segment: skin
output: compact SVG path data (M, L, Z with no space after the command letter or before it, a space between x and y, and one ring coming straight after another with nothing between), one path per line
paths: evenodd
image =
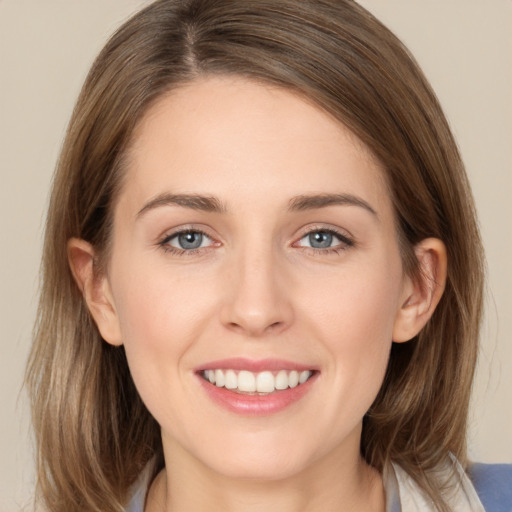
M398 244L393 211L382 168L358 139L341 124L295 94L239 78L200 78L162 98L153 106L137 128L121 193L115 207L112 250L106 273L96 275L93 268L94 248L82 240L72 239L69 244L70 264L105 341L115 345L124 344L132 375L143 400L161 426L166 468L152 484L146 511L295 511L385 510L381 476L362 461L359 453L362 419L381 387L392 341L404 342L416 335L430 317L442 293L446 269L446 255L441 241L428 238L415 249L426 277L424 287L404 274ZM195 370L207 362L235 356L251 359L280 358L317 369L316 379L305 396L282 411L265 416L242 416L220 407L205 394ZM154 200L164 194L194 194L216 198L223 211L208 211ZM295 197L316 194L345 194L360 204L338 204L294 210L289 207ZM182 228L205 231L202 248L179 252L178 238L168 238ZM337 231L330 248L313 249L307 234L324 230Z

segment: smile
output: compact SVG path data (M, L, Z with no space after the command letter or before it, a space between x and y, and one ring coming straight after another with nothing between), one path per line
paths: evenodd
M257 373L245 370L238 371L233 369L209 369L202 371L202 377L209 382L219 388L224 388L235 393L265 395L278 391L282 391L299 386L307 382L313 374L313 370L288 370L282 369L278 371L265 370Z
M198 368L194 372L207 397L215 404L237 415L250 416L267 416L284 410L302 401L304 397L310 393L321 373L319 368L283 359L269 359L257 360L245 358L236 357L210 362Z

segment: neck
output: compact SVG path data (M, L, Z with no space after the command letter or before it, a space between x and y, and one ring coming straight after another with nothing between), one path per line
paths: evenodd
M364 462L358 454L349 460L342 458L336 451L317 461L301 473L279 479L242 479L220 474L201 464L195 458L178 456L174 450L173 457L166 457L166 468L155 479L149 493L146 512L230 512L311 512L315 511L330 512L350 511L355 512L385 512L385 500L382 480L379 473Z

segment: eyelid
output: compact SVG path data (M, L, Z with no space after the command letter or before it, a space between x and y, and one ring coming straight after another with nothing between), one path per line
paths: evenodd
M198 251L205 251L214 247L218 247L222 244L204 228L194 225L184 225L165 231L157 240L157 246L162 248L167 252L178 254L185 254L190 255L195 253ZM205 247L201 247L194 249L183 249L170 245L169 241L178 236L187 233L198 233L210 239L212 243Z
M328 225L310 225L300 231L302 232L291 246L298 247L302 247L305 249L309 249L316 252L327 253L330 251L337 251L346 249L355 245L355 241L353 236L345 230ZM321 249L308 246L298 245L301 240L315 232L322 232L331 234L340 240L340 244L330 247Z
M157 239L157 246L163 248L166 252L170 252L179 255L192 255L198 252L203 252L222 245L218 239L208 232L210 231L199 226L190 224L192 225L184 225L168 230ZM352 235L343 229L329 225L309 225L301 229L301 233L290 246L312 251L316 253L326 254L330 252L338 252L349 248L355 246L355 241ZM200 247L193 249L183 249L170 245L169 241L182 234L191 232L198 233L210 239L211 243L205 247ZM328 233L338 238L339 243L331 247L321 248L299 245L299 243L302 239L315 232L321 232Z
M173 247L177 249L183 249L178 246L172 245L172 241L179 239L179 237L185 234L192 234L190 233L198 234L202 236L204 242L204 239L211 240L209 241L213 242L212 238L210 236L203 232L196 230L186 230L188 231L183 231L175 233L171 235L166 238L164 243L169 244ZM196 248L199 249L199 248L203 249L211 244L208 244L207 246L203 246ZM187 252L189 252L194 249L188 249Z

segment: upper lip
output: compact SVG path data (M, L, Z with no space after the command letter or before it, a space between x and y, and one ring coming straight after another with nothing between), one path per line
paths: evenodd
M312 366L287 360L279 359L263 359L257 360L240 357L230 358L208 362L196 369L197 372L213 369L221 369L244 370L256 373L264 371L293 370L301 371L308 370L316 370Z

